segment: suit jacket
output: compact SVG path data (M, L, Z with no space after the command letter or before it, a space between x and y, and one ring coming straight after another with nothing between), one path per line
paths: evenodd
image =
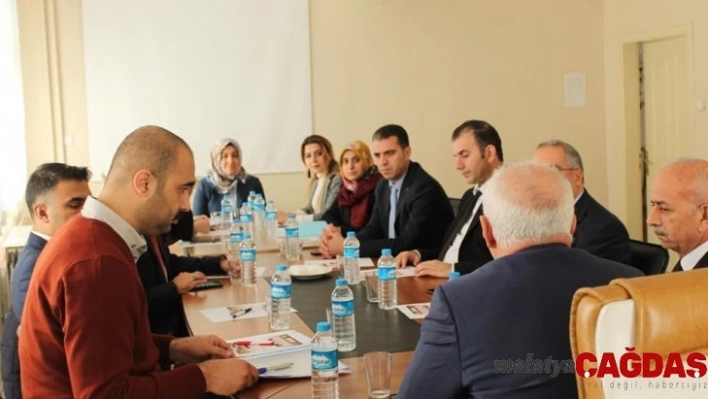
M528 248L490 262L473 273L443 284L435 290L430 312L421 328L421 336L400 388L398 396L402 399L457 398L577 398L575 372L562 373L514 372L514 363L518 358L525 366L530 356L531 364L543 362L550 356L553 360L572 362L569 338L570 311L573 295L581 287L605 285L615 278L642 276L641 270L597 257L588 253L559 244L546 244Z
M454 266L454 270L459 272L464 275L470 273L493 259L484 239L482 233L482 229L478 218L484 213L481 206L475 215L466 234L463 239L459 250L458 261ZM464 225L471 218L476 202L474 194L474 188L471 188L466 191L461 200L457 216L449 226L445 234L442 247L438 250L429 248L425 249L419 249L422 260L428 260L432 259L437 255L437 260L443 260L447 252Z
M446 194L441 185L432 177L416 162L411 162L406 175L402 184L396 209L396 217L394 226L396 234L396 239L388 239L388 232L390 186L387 180L380 180L375 190L375 203L370 220L364 228L358 232L357 237L360 241L360 257L378 257L382 248L390 248L394 256L402 251L418 248L434 248L439 250L445 230L453 219L453 211Z
M12 275L11 288L11 310L6 316L0 349L2 376L5 399L21 399L20 378L20 369L18 351L18 338L17 333L31 277L37 260L47 241L41 237L31 232L27 241L18 259Z
M172 281L179 273L200 271L208 275L223 274L220 264L222 257L189 257L177 256L170 253L162 238L158 239L160 246L160 253L167 269L169 281L166 280L158 259L156 250L150 242L150 237L146 237L148 250L138 259L137 264L138 273L145 291L148 304L148 316L152 334L165 334L177 336L189 336L184 318L181 295Z
M695 269L705 268L708 267L708 253L706 253L699 261L694 267L692 270ZM672 270L672 272L675 272L684 271L679 260L679 261L676 265Z
M208 176L201 179L197 185L193 200L193 211L195 215L203 215L210 216L210 212L221 211L221 202L224 195L212 184L211 180ZM237 202L236 207L240 208L242 204L248 197L250 191L254 191L261 194L265 197L263 186L257 177L251 175L247 175L244 183L239 182L236 186Z
M631 257L629 247L629 235L624 225L619 219L591 197L586 189L576 203L575 210L577 225L574 237L573 247L582 249L597 256L629 265L631 264Z

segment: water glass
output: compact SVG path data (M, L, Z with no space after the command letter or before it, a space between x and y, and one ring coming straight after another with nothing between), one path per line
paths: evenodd
M372 399L381 399L390 397L391 363L391 353L381 351L379 352L369 352L364 355L364 359L368 392L368 397Z

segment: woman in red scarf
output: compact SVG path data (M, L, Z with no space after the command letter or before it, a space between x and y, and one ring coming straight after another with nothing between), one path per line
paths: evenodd
M343 235L350 231L358 231L364 227L369 219L373 208L375 188L381 176L373 162L369 148L364 142L357 140L347 145L340 155L340 165L343 183L340 189L337 200L323 215L322 220L340 228Z

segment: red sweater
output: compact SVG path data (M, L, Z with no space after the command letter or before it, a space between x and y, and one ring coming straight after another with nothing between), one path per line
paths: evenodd
M171 337L150 335L145 294L138 276L134 260L124 240L107 224L78 215L73 218L53 236L38 259L30 284L20 330L19 347L23 398L197 398L205 391L206 385L202 372L196 365L185 366L169 372L159 372L158 361L167 359Z

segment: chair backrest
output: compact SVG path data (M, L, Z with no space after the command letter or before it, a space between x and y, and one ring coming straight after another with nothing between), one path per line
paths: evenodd
M686 370L693 370L692 366L686 363L687 355L695 352L708 353L708 293L705 286L708 281L708 268L681 273L672 273L639 278L614 280L607 286L580 289L576 292L571 309L570 336L572 353L575 360L582 354L593 353L597 361L588 360L586 355L580 356L583 363L579 372L593 368L597 369L601 362L603 353L613 353L618 366L622 364L621 359L628 351L627 347L644 360L646 352L660 355L664 366L668 363L669 353L680 353ZM693 398L706 397L708 390L708 374L700 378L671 376L649 378L642 375L631 378L592 375L588 377L576 375L579 398L586 399L645 398L649 399L670 397Z
M643 271L646 276L660 274L665 272L667 268L669 260L669 254L667 250L658 245L634 240L630 240L630 246L631 262L633 266Z
M461 199L457 198L449 198L450 203L453 211L454 216L457 216L458 211Z

